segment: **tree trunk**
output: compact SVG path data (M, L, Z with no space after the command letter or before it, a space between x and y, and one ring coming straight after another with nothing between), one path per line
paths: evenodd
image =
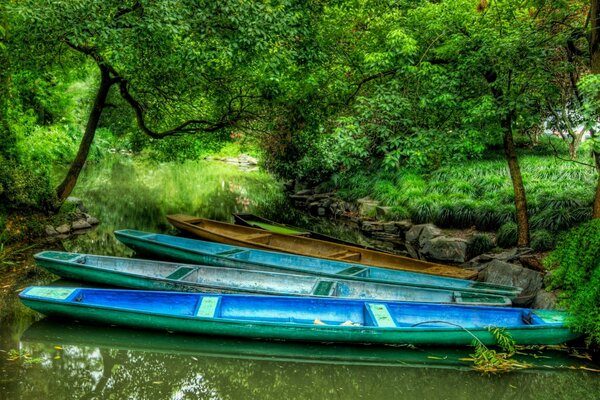
M529 224L527 212L527 208L526 195L517 156L513 138L512 123L513 116L511 112L503 119L501 123L503 130L503 145L505 154L508 164L514 191L516 212L517 228L518 237L517 242L518 247L528 247L530 239L529 230Z
M591 24L590 47L591 71L592 74L600 74L600 28L599 24L600 20L600 0L591 0L590 19ZM593 155L596 165L596 169L599 175L593 206L592 218L600 218L600 170L599 165L600 155L597 151L593 151Z
M85 131L76 156L66 176L60 185L56 189L59 202L61 205L71 193L75 186L80 173L84 166L92 143L94 138L95 134L110 88L113 83L111 80L109 71L107 68L100 65L101 79L92 110L89 116Z

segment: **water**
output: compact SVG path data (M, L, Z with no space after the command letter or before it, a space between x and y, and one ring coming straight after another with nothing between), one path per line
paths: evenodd
M519 357L533 368L498 376L486 376L472 370L468 349L450 349L365 346L341 346L257 341L180 335L166 332L151 332L46 320L18 303L16 291L27 284L51 283L55 278L36 269L30 257L22 264L17 281L0 300L0 399L337 399L429 399L571 399L594 399L600 392L598 374L587 370L600 368L584 359L570 356L564 351L531 351ZM177 164L140 165L129 159L112 158L88 167L74 195L83 199L91 214L103 221L97 229L85 235L64 241L55 246L66 250L113 255L130 255L130 251L115 240L111 231L124 228L174 233L164 218L165 214L181 212L219 219L229 219L232 212L256 212L275 219L289 219L298 216L285 204L279 184L267 175L259 172L243 172L232 166L217 163L201 162ZM325 224L317 228L331 231L331 227ZM298 219L299 226L307 221Z

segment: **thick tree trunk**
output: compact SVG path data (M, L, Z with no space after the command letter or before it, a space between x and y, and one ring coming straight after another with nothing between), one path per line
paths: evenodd
M512 123L512 114L509 113L502 121L503 135L503 143L505 155L507 160L514 191L516 212L517 228L518 235L517 242L518 247L528 247L530 241L529 228L529 224L527 212L527 206L526 195L517 156L513 138Z
M80 173L84 166L92 143L94 138L95 134L110 88L113 83L111 80L109 70L100 65L101 79L92 110L89 116L85 131L76 156L66 176L62 182L57 188L57 197L61 205L71 193L75 186Z
M599 27L600 19L600 0L591 0L590 19L591 24L590 47L591 71L592 74L600 74L600 25ZM596 169L599 176L597 184L595 197L594 200L592 218L600 218L600 170L599 166L600 154L595 150L593 155L596 163Z

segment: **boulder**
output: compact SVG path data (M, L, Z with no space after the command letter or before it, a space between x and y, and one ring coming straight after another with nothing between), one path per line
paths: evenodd
M434 238L438 237L443 235L442 231L436 226L432 224L424 224L420 234L418 242L420 248L423 248L426 244L428 242Z
M409 231L413 226L413 223L409 220L402 220L400 221L395 221L394 223L399 230L405 232Z
M88 211L86 207L84 205L82 199L76 197L72 197L70 196L65 200L65 204L66 203L74 204L78 210L84 213L87 213Z
M91 225L85 220L87 219L81 219L74 221L71 226L73 230L78 230L91 228Z
M504 285L512 285L523 289L519 296L513 300L513 304L519 306L529 306L533 301L539 290L542 288L543 280L542 274L536 271L514 264L509 263L499 260L494 260L486 264L479 274L479 279L485 282Z
M426 241L421 249L421 254L427 258L432 260L456 262L461 263L465 262L467 255L467 241L463 239L444 236L438 236Z
M45 234L48 236L54 236L59 234L56 229L52 226L51 225L47 225L45 228Z
M361 230L364 232L370 233L377 232L382 232L385 230L384 229L382 224L378 222L366 221L362 221L361 226Z
M386 216L389 215L392 209L392 207L384 206L377 206L376 209L376 217L379 219L385 219Z
M557 292L549 292L544 290L540 290L534 298L532 303L531 308L540 309L555 309L557 302Z
M358 207L358 211L360 216L372 217L376 215L376 209L378 205L379 207L379 202L368 198L365 198L357 200Z
M86 222L91 225L97 225L101 222L96 218L92 216L88 215L86 217Z
M66 234L70 232L71 230L71 226L68 224L62 224L56 228L56 231L60 234Z

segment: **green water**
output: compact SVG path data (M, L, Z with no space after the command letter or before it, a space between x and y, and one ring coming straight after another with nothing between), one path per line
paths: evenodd
M380 399L596 399L600 390L599 374L586 370L600 368L584 359L570 356L564 351L533 351L519 357L533 367L519 372L495 376L486 376L471 370L468 349L420 349L396 347L312 345L293 343L250 341L213 337L194 337L162 332L148 332L47 320L21 306L14 291L0 299L0 399ZM228 221L232 212L254 212L272 219L285 219L295 215L283 200L280 185L267 175L259 172L244 172L222 163L192 162L180 164L140 165L129 159L113 158L87 168L74 195L81 198L92 214L103 223L90 233L58 243L55 247L67 250L112 255L130 255L129 251L112 237L112 230L125 228L174 233L164 218L165 214L181 212ZM21 277L19 285L50 283L54 278L31 267ZM318 230L332 231L333 227L324 223ZM30 258L23 267L34 264ZM338 233L351 235L341 228Z

